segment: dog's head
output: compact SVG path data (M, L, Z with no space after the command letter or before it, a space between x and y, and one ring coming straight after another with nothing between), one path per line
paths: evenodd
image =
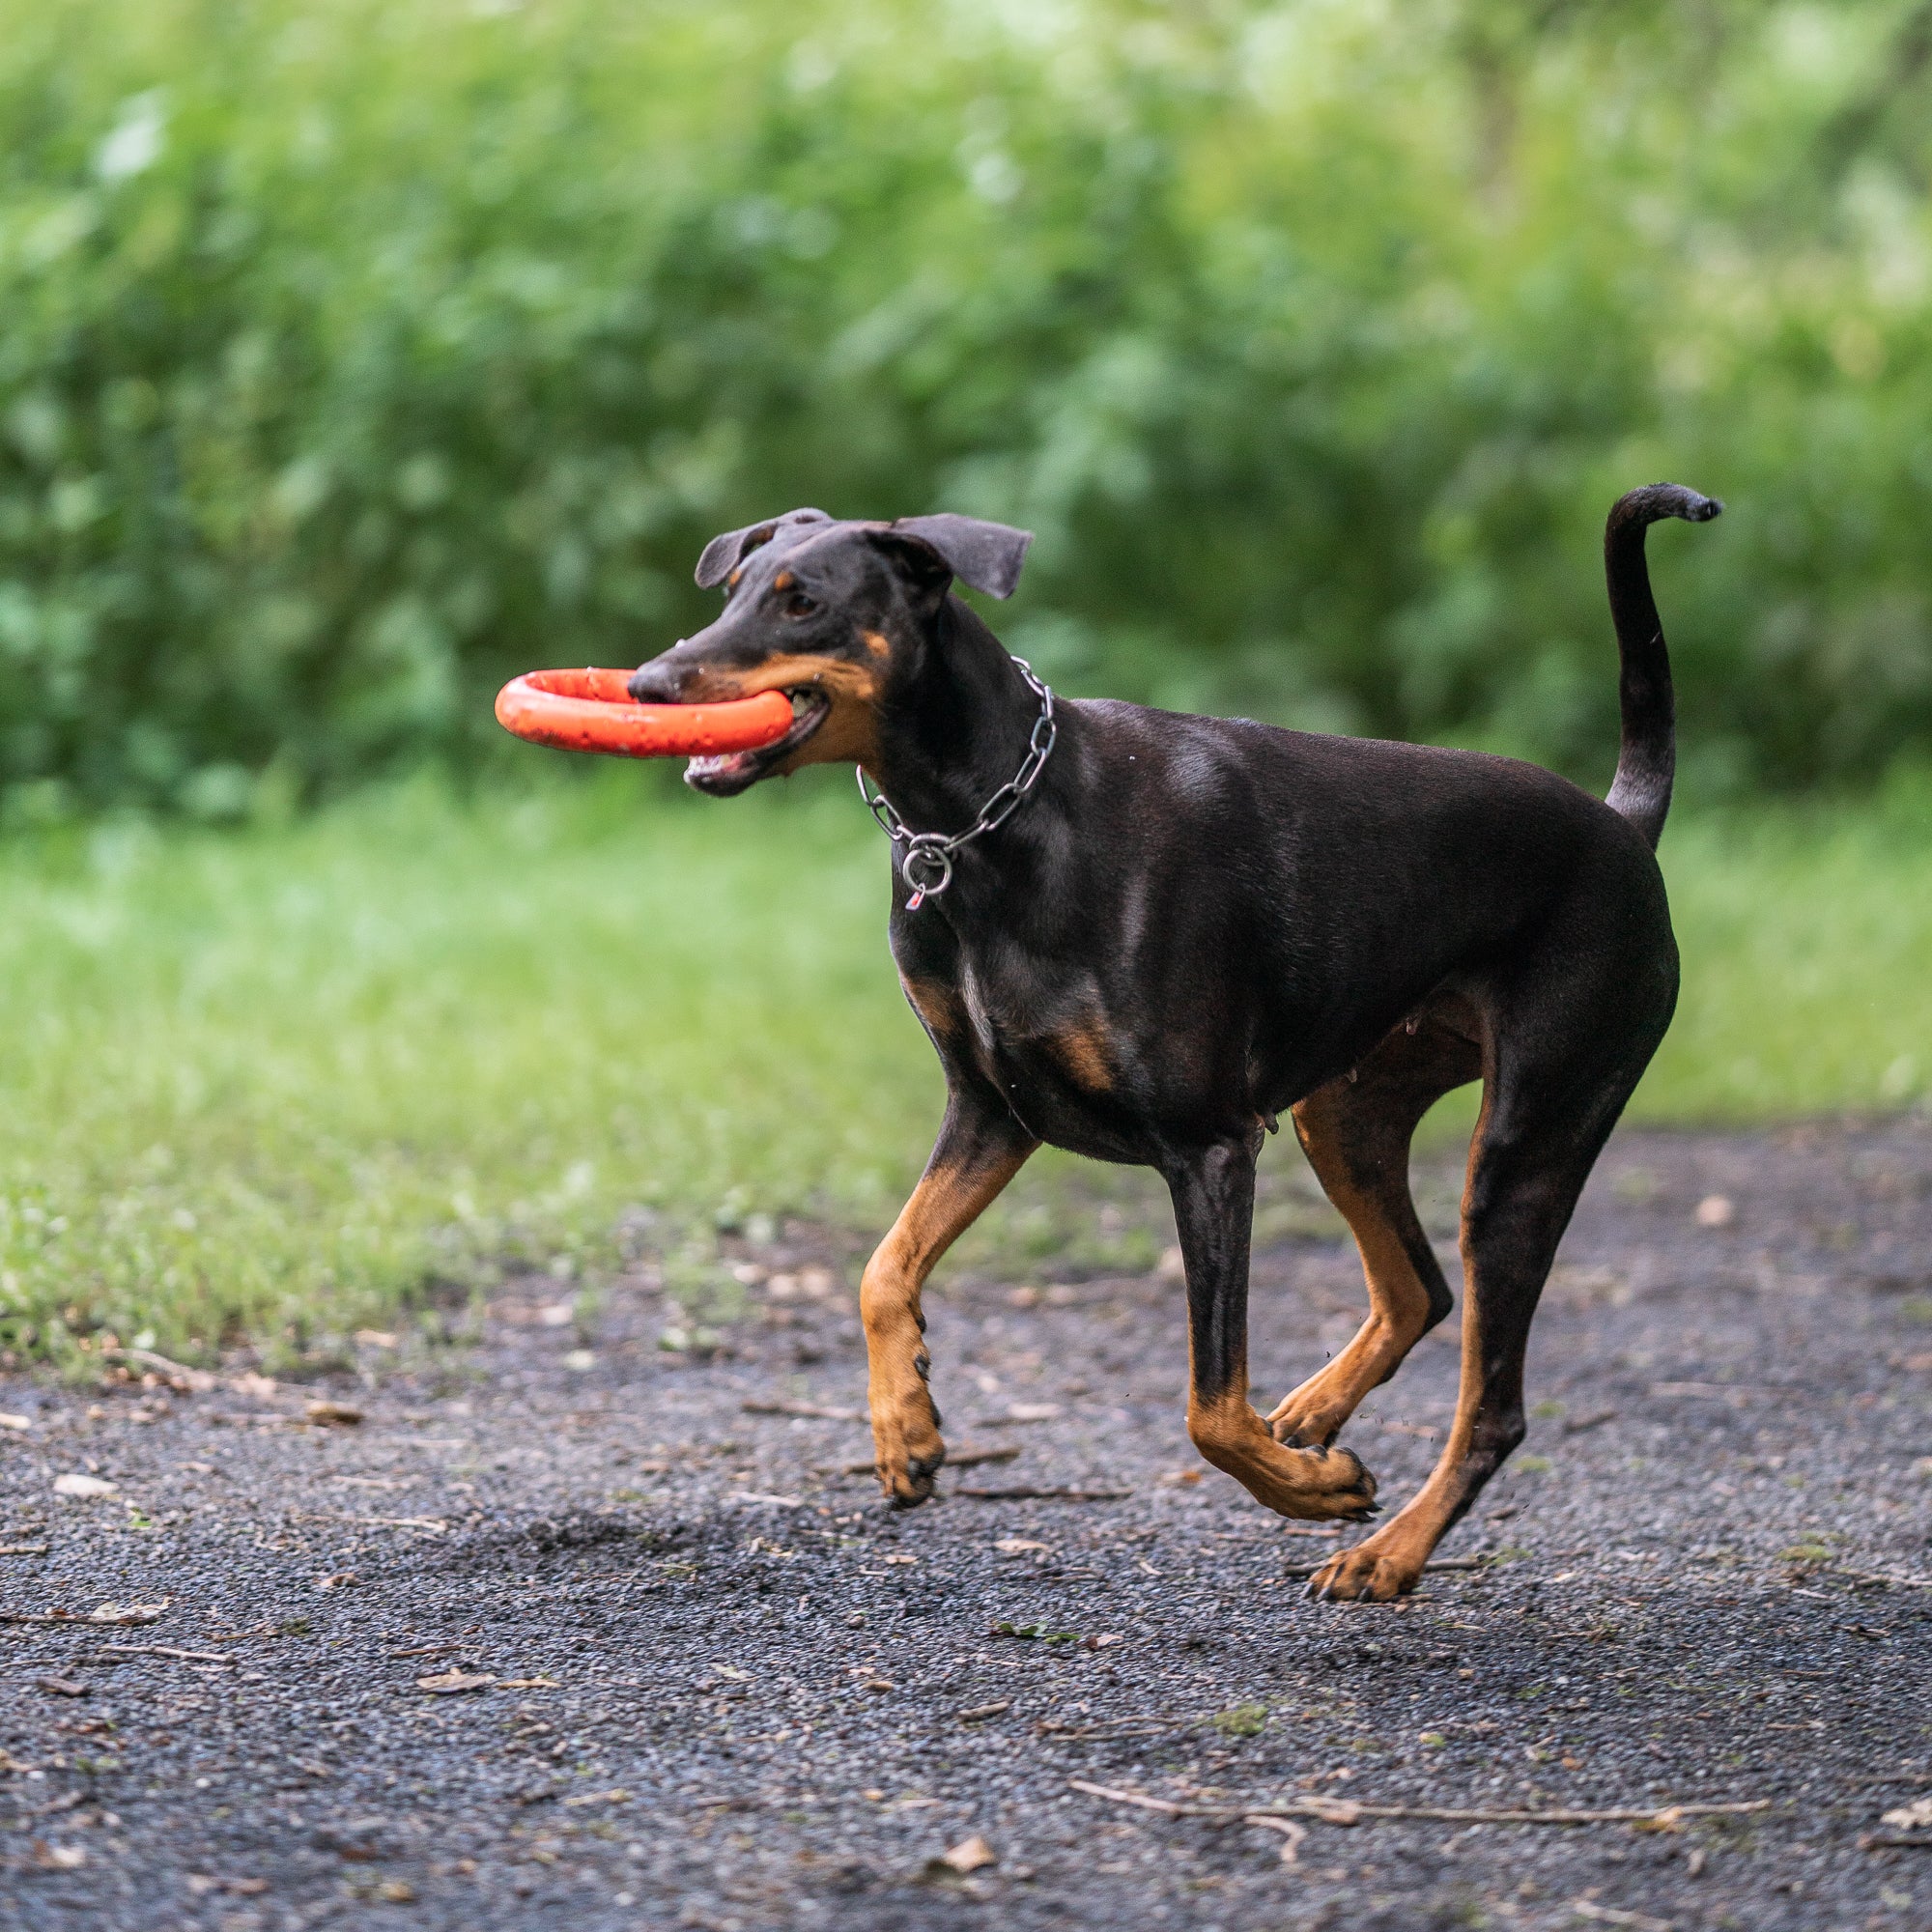
M701 587L724 586L727 606L716 622L641 666L628 682L632 697L648 702L724 701L780 689L791 698L795 723L781 739L758 750L691 760L686 781L712 795L730 797L766 777L822 761L876 762L878 707L916 673L953 579L1001 598L1012 594L1031 537L1027 531L949 513L886 523L838 522L817 509L798 509L771 521L717 536L706 546L695 574Z

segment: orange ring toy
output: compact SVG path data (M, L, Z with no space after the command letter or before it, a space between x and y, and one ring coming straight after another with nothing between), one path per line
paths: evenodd
M696 704L641 704L629 698L627 669L593 668L532 671L510 681L497 695L494 715L506 729L528 741L560 749L640 757L714 754L754 749L778 741L793 724L792 703L780 692L766 692L746 699Z

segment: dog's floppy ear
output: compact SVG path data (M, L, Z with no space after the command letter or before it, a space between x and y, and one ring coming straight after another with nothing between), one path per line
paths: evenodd
M974 588L1003 599L1013 594L1034 533L999 524L951 513L897 519L883 534L885 539L907 538L935 554L947 571Z
M724 581L749 554L771 541L784 526L833 522L829 514L814 508L799 508L775 519L716 536L706 545L696 569L696 581L700 587L711 588Z

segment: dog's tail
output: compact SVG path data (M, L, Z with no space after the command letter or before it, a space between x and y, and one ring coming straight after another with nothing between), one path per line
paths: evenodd
M1721 514L1722 503L1675 484L1660 483L1630 491L1613 505L1605 526L1605 550L1608 595L1619 645L1621 733L1619 760L1607 803L1639 830L1655 850L1672 799L1675 756L1674 696L1666 645L1651 588L1645 557L1645 527L1667 516L1701 523Z

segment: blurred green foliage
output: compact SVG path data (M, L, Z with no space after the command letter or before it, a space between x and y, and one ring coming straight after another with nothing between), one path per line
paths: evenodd
M1517 750L1601 781L1614 747L1614 673L1595 549L1604 508L1622 487L1668 474L1731 500L1721 526L1654 539L1694 786L1854 781L1932 741L1932 9L1919 0L0 0L0 789L16 822L116 799L232 815L423 756L487 756L494 684L531 663L636 662L704 618L689 565L711 531L804 501L861 516L959 508L1028 524L1041 538L1005 634L1071 689Z
M880 929L889 895L884 842L835 772L723 806L682 794L650 802L652 772L607 759L575 784L539 759L537 778L457 789L432 773L367 787L290 823L216 830L113 812L0 841L0 1371L23 1354L79 1362L79 1340L100 1332L199 1360L244 1339L312 1366L338 1358L357 1325L386 1326L400 1305L447 1309L510 1275L546 1267L558 1283L606 1279L621 1254L648 1255L699 1321L740 1294L718 1236L806 1214L843 1228L884 1229L918 1174L945 1103L941 1069L891 973ZM1775 801L1684 817L1662 848L1687 975L1677 1020L1631 1107L1636 1122L1759 1121L1828 1109L1932 1108L1932 773L1899 770L1868 799ZM1157 1179L1043 1151L964 1242L949 1268L1147 1267L1173 1235ZM1264 1239L1340 1231L1289 1136L1268 1145L1259 1226ZM1424 1128L1438 1148L1468 1134L1474 1090L1461 1090Z

